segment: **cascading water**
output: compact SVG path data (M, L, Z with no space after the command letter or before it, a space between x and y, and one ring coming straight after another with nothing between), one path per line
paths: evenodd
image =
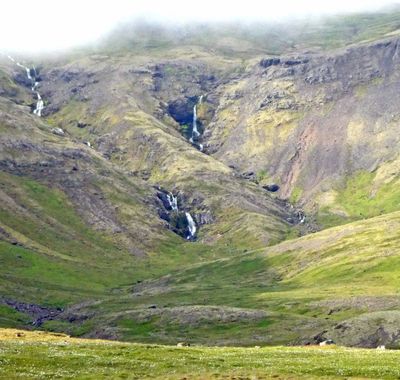
M170 192L167 196L168 201L171 209L172 209L172 211L178 212L178 209L177 196L175 196L171 193Z
M200 151L203 151L203 145L195 141L201 136L199 135L201 135L198 129L197 122L197 105L202 103L203 97L203 95L201 95L197 104L194 105L193 110L193 117L192 128L192 132L191 136L189 140L190 142L198 147Z
M40 82L36 81L37 75L36 70L34 67L31 69L25 66L18 62L12 57L8 55L7 57L14 63L19 67L23 68L26 72L27 77L31 82L31 90L35 95L37 99L36 106L33 112L37 116L41 117L42 110L44 109L44 102L40 94L37 90L39 83Z
M188 224L188 229L189 235L185 238L188 240L192 239L195 237L196 231L196 225L190 213L187 212L185 213Z
M189 240L194 239L194 238L196 234L197 227L196 229L196 224L193 219L191 215L187 212L185 212L186 222L187 220L188 231L189 235L186 236L186 239ZM171 210L175 212L179 212L178 205L178 196L174 196L172 193L168 193L167 197Z
M186 212L185 211L185 216L187 221L188 235L185 239L190 240L194 238L197 230L195 222L190 213ZM172 193L168 193L167 195L167 199L170 207L173 212L179 212L177 195L175 197Z
M163 203L164 207L168 214L168 216L164 215L163 219L167 220L173 227L177 233L184 237L188 240L194 240L196 237L197 227L195 222L192 216L189 212L181 210L180 212L178 204L178 196L164 190L159 189L158 197Z
M41 117L41 113L44 108L44 103L39 92L36 91L37 99L38 100L37 103L35 110L33 111L37 116Z

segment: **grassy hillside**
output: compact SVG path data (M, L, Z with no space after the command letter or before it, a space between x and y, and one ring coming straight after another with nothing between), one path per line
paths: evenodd
M397 311L400 305L397 275L399 270L400 238L399 231L400 213L396 212L364 221L333 228L267 248L170 271L167 275L122 288L118 296L78 306L71 311L72 315L86 315L94 326L91 336L109 337L128 340L172 343L181 340L204 344L232 345L279 344L315 342L318 336L335 339L339 344L373 347L383 344L398 348L400 344L396 334L396 326L400 317ZM55 322L44 326L60 331L73 331L80 323L64 324ZM71 316L67 311L61 318L65 321Z
M283 205L277 202L262 189L234 177L229 168L192 147L177 133L166 133L174 130L141 111L138 120L122 106L127 115L127 124L112 123L106 117L103 125L97 125L95 117L89 121L108 132L114 127L122 129L120 139L110 138L123 150L122 141L129 141L129 158L122 161L109 156L94 143L90 148L83 141L93 133L83 136L73 132L79 127L69 125L62 136L53 133L57 122L56 117L46 119L32 116L17 92L11 99L0 96L0 107L3 117L0 123L0 323L4 326L27 326L36 323L46 328L70 330L76 334L97 333L90 317L81 315L73 324L70 317L54 321L62 310L119 296L127 287L150 278L159 277L186 265L241 253L246 249L262 247L285 238L297 230L284 219L290 214ZM159 213L162 208L156 194L156 185L162 185L170 191L179 192L179 203L182 210L190 211L198 224L197 242L190 242L174 233L160 217ZM155 156L154 151L165 152L165 168L160 159L149 159L131 137L135 134L153 149L149 156ZM160 175L145 179L133 169L146 170L147 165ZM7 84L20 69L7 62ZM110 103L108 113L121 121L121 117ZM70 112L69 118L81 116ZM201 226L202 218L208 218Z
M86 336L140 341L173 343L182 339L204 344L228 345L281 344L314 342L316 336L333 337L338 343L372 347L382 343L398 348L397 329L399 300L397 282L400 214L396 212L326 230L267 248L262 239L288 237L288 227L282 219L281 206L256 185L230 174L230 169L218 162L224 170L217 169L209 176L200 170L198 179L185 169L175 176L187 195L186 201L203 198L217 217L216 221L201 228L198 243L187 242L164 227L155 208L153 183L131 175L122 167L130 162L106 160L97 150L86 147L72 134L62 137L53 134L46 121L34 119L21 107L2 101L8 116L2 124L1 179L1 275L2 304L0 310L2 326L22 327L41 319L41 328ZM192 156L191 167L217 161L184 144L181 138L156 132L163 127L153 121L145 131L185 148L182 155ZM364 208L364 199L350 186L340 199L354 209ZM375 175L390 183L395 162ZM362 195L364 176L366 185L376 178L360 175L358 188ZM389 195L387 204L395 203ZM134 143L130 149L137 154ZM164 185L172 182L164 178Z
M201 379L205 380L214 379L311 379L322 378L327 379L360 378L367 379L371 378L390 379L397 378L400 373L399 359L400 355L398 351L381 351L358 349L307 347L237 348L178 347L132 344L94 340L71 339L65 336L60 336L3 329L0 333L0 377L10 379L64 378L109 379Z

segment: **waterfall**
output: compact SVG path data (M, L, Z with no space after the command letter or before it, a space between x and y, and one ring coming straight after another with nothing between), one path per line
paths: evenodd
M37 91L35 91L35 92L37 96L37 102L35 110L32 112L35 114L40 117L41 117L41 113L44 108L44 103L39 92Z
M193 108L193 116L192 131L192 135L189 142L194 143L194 139L195 139L200 136L200 134L197 127L197 104L195 104Z
M158 191L156 197L161 201L163 209L159 209L159 214L160 218L166 221L169 225L171 230L182 237L190 241L194 241L196 237L197 228L195 220L189 212L184 210L185 209L180 210L178 204L178 195L174 195L174 194L165 190L160 187L156 187ZM185 199L181 199L182 207Z
M18 66L24 69L25 69L28 79L32 81L33 79L31 75L31 70L27 67L23 65L18 62L16 63L17 65Z
M177 212L178 210L178 208L177 197L175 196L171 193L170 192L167 196L168 201L170 206L173 211Z
M37 90L39 83L40 82L36 81L37 75L36 70L34 67L31 69L23 65L19 62L18 62L12 57L8 55L7 57L14 63L19 67L23 68L26 72L27 77L31 82L31 90L35 95L37 100L35 109L34 109L33 113L38 116L41 117L42 110L44 109L44 102L40 94Z
M304 211L299 210L301 211L298 211L297 215L299 220L299 224L303 224L304 223L306 218L304 213L302 212Z
M200 151L203 151L203 145L194 141L196 140L200 137L200 133L197 126L197 105L202 103L203 99L203 95L201 95L197 104L194 105L193 110L193 117L192 128L192 132L191 136L189 140L190 142L198 147Z
M189 236L187 236L187 240L189 240L195 237L196 231L196 225L190 213L187 212L185 213L188 224Z

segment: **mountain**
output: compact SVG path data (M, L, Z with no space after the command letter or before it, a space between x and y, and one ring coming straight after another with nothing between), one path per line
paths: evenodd
M399 201L398 102L400 58L399 47L400 10L394 8L380 13L333 17L319 22L298 21L291 25L201 25L174 27L139 23L124 25L98 44L57 55L2 56L0 60L0 261L0 326L23 328L32 327L87 337L169 343L184 340L210 345L309 344L330 338L343 345L371 347L382 344L398 347L399 342L397 329L399 301L397 293Z

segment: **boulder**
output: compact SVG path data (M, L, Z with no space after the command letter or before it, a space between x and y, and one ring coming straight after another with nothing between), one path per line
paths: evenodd
M80 128L84 128L88 126L89 124L79 121L77 123L77 127Z
M335 344L333 340L331 339L327 339L327 340L320 342L319 345L320 346L334 345Z
M267 68L274 65L278 65L281 61L280 62L280 58L265 58L260 61L260 66L264 68Z
M52 128L51 131L52 133L57 135L60 136L64 136L65 134L65 133L61 128L55 127L57 128Z
M262 187L264 188L264 189L271 192L277 192L279 189L280 188L279 185L275 184L269 184Z

